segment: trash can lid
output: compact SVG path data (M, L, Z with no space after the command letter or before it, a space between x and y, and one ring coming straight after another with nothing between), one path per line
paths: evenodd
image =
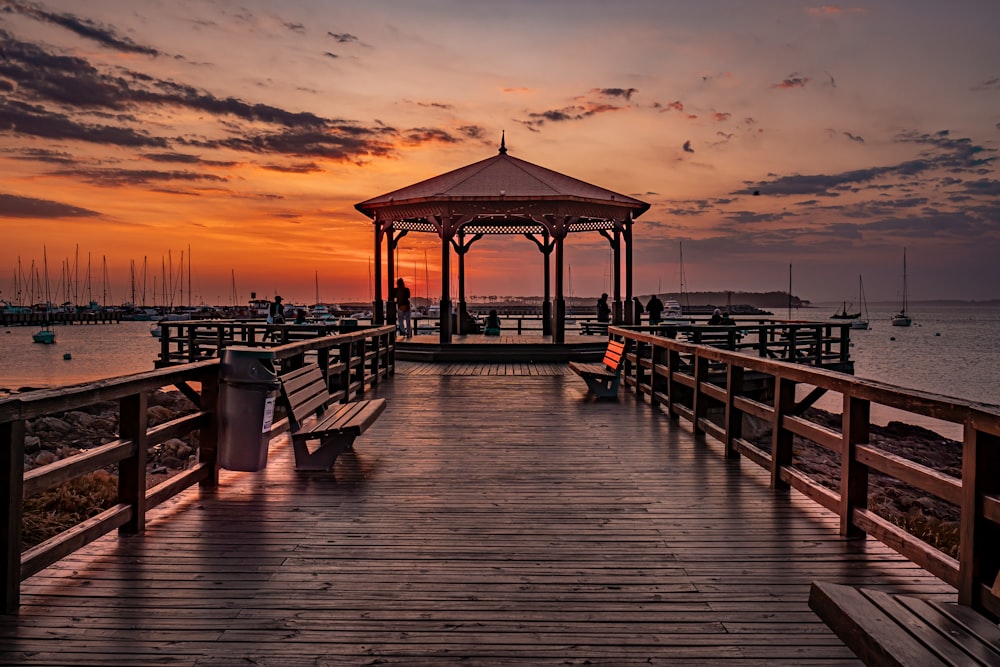
M223 353L227 359L274 359L275 355L274 351L267 348L244 346L231 346L224 348Z

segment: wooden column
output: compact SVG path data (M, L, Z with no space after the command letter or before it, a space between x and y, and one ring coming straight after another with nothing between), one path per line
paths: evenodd
M547 230L542 232L542 240L537 239L533 234L524 233L524 236L535 243L539 250L543 255L543 288L542 319L543 335L546 336L552 335L553 326L552 319L551 288L551 281L550 277L551 273L551 254L554 247L554 242L550 241L550 235Z
M635 312L633 297L633 268L632 245L632 224L631 219L627 218L624 222L623 237L625 248L625 288L626 318L626 322L630 324L637 324L640 319Z
M441 279L441 293L439 317L439 328L440 334L439 339L441 343L451 343L452 336L451 323L450 278L450 247L451 243L449 235L442 234Z
M375 292L373 302L373 310L372 312L373 324L380 325L385 323L385 317L383 299L382 294L381 249L384 233L382 222L376 218L375 222L374 273L374 284Z
M742 429L743 415L735 406L735 399L743 394L744 379L745 369L730 362L727 365L727 385L725 415L726 434L725 439L725 452L726 458L739 458L739 454L735 448L735 440L742 438Z
M613 236L613 241L612 245L613 251L613 303L612 324L620 324L624 323L622 296L621 273L621 231L619 225L616 223Z
M552 333L553 343L565 343L565 314L566 308L564 294L564 256L565 250L564 246L566 233L565 218L560 217L554 221L553 232L555 247L555 294Z
M399 242L403 237L407 235L408 230L402 230L396 233L391 226L387 230L388 237L387 250L388 267L386 285L387 283L387 302L386 323L396 325L398 320L398 315L396 303L396 279L395 270L396 262L395 260Z

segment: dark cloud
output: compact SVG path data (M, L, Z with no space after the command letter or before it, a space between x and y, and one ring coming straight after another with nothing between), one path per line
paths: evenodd
M51 139L83 141L93 143L130 147L166 147L168 143L165 139L148 135L128 128L82 122L72 119L67 115L48 111L43 108L0 99L0 132L8 132Z
M596 93L608 97L624 98L626 101L630 101L632 96L639 91L634 88L629 88L625 89L621 88L596 88L591 90L592 93Z
M842 134L852 141L859 143L864 143L864 138L858 135L855 135L846 131Z
M147 46L137 44L128 38L117 34L112 28L100 25L88 19L81 18L73 14L63 14L47 11L37 4L20 2L8 0L7 6L13 11L40 21L62 27L80 36L91 40L103 46L123 52L154 56L163 55L157 49Z
M323 171L316 163L305 163L304 164L288 165L283 165L273 164L263 165L263 168L269 170L284 173L305 174L321 172Z
M459 139L444 130L436 128L413 128L403 132L404 140L410 144L420 144L432 142L441 143L458 143Z
M328 51L327 51L323 53L324 56L330 58L335 59L339 58L339 55Z
M658 109L662 112L667 111L671 111L684 112L684 104L680 101L673 101L675 102L668 103L664 105L658 102L654 104L654 108Z
M593 105L573 105L558 109L549 110L541 112L533 112L528 114L530 120L519 121L529 126L538 127L547 122L562 122L583 120L596 114L623 110L622 107L606 104L597 104Z
M805 77L794 72L793 74L778 83L772 85L771 88L784 89L798 88L805 87L811 79L809 77Z
M0 132L53 139L83 141L117 146L167 148L175 144L228 148L241 151L287 153L291 155L355 161L367 156L383 156L392 153L391 139L396 131L378 124L368 127L351 122L324 118L309 112L291 111L270 105L250 103L233 97L221 98L183 83L155 78L141 73L119 68L103 73L84 59L52 53L37 45L23 42L0 29L4 56L0 61L0 76L14 84L12 93L0 99ZM232 135L226 138L152 137L137 118L154 109L158 112L176 107L205 113L217 120L217 132ZM276 127L260 129L262 124ZM242 126L240 120L253 127Z
M27 161L57 164L75 164L77 161L70 153L46 149L34 148L18 150L16 154L12 155L12 159Z
M691 140L686 140L683 145L682 148L684 152L693 153L695 152L691 145Z
M449 103L435 102L421 102L419 101L414 103L417 104L415 105L427 108L433 108L445 110L452 110L455 106Z
M345 33L336 33L328 31L327 35L335 39L339 43L349 43L353 42L358 41L357 37L351 34Z
M486 138L486 129L481 126L475 125L465 125L457 128L458 131L465 136L471 139L481 140Z
M972 87L972 91L995 91L1000 90L1000 77L993 77Z
M821 197L838 197L842 192L855 190L857 186L871 186L876 179L896 177L903 180L917 177L931 175L941 178L946 174L984 174L990 172L989 165L997 158L988 155L996 150L975 145L968 139L954 139L947 130L933 134L909 132L898 135L895 140L900 143L913 143L927 147L918 158L891 165L872 167L833 174L822 174L779 176L769 181L752 183L735 194L750 194L754 189L766 190L767 194L782 195L805 195Z
M4 194L0 194L0 218L67 218L92 217L100 215L98 212L54 201Z
M53 175L74 177L93 184L106 187L123 187L148 184L152 182L169 181L194 181L227 182L226 178L201 172L179 171L166 171L123 169L107 169L93 168L91 169L69 169L52 172Z
M210 166L227 167L237 166L238 162L228 161L207 160L198 155L172 152L165 153L151 153L143 154L142 157L156 162L190 164L198 164Z
M305 34L306 30L305 26L301 23L297 22L287 22L283 24L285 28L293 32L300 34Z

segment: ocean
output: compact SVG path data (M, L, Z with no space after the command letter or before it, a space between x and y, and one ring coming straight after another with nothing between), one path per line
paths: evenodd
M851 352L857 376L901 386L1000 406L996 374L1000 366L1000 304L918 304L911 307L914 323L910 328L889 326L889 318L897 304L869 304L870 330L851 330ZM118 324L57 326L57 344L43 345L32 342L33 327L10 327L0 331L0 393L25 387L47 387L73 384L150 370L158 353L159 340L149 334L150 322L123 322ZM792 311L793 319L822 320L841 308L839 302ZM930 422L923 424L950 437L960 436L960 429ZM891 411L873 410L873 421L883 423L894 416ZM839 400L828 399L817 406L839 412ZM786 312L775 312L776 319L786 316Z

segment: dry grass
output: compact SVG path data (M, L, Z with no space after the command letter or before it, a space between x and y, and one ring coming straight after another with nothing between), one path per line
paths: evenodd
M115 505L117 501L118 491L118 481L116 476L106 472L99 471L89 475L72 480L59 487L35 496L25 499L22 526L23 549L37 545L54 536Z

